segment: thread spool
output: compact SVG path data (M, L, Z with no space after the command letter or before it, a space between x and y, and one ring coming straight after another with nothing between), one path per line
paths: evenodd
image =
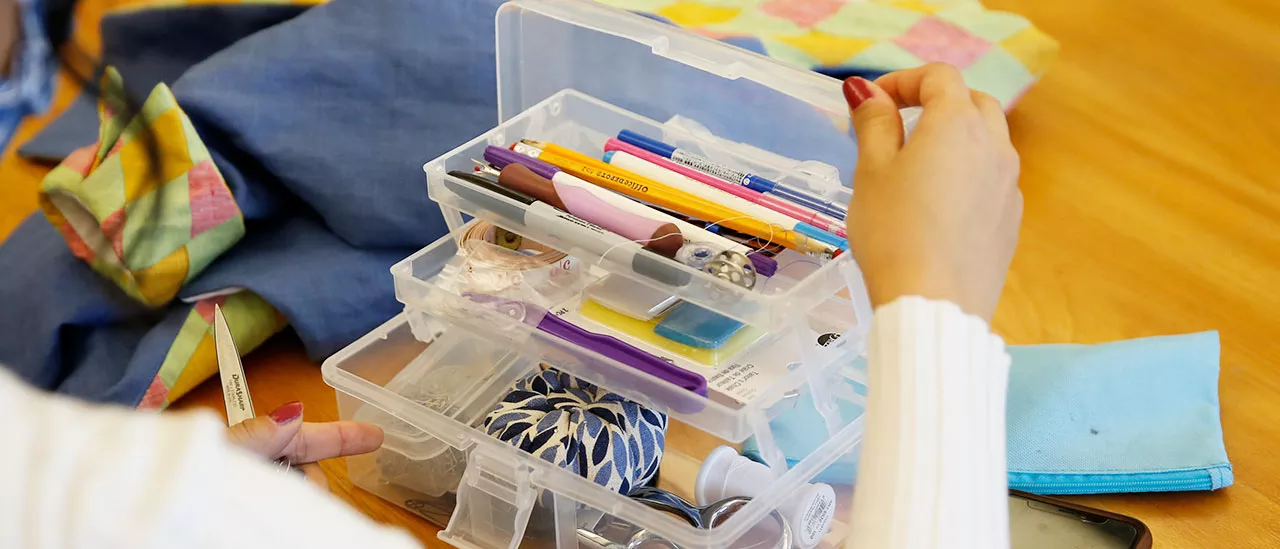
M483 221L477 221L463 234L459 246L466 260L462 267L464 279L461 290L494 295L516 293L520 299L547 307L569 296L581 282L583 269L576 258L510 231Z
M730 250L726 250L721 252L703 266L703 270L717 277L748 289L754 288L757 278L755 267L747 256L738 252Z
M704 461L695 482L695 496L700 505L730 497L756 497L777 479L770 468L740 455L733 448L721 446L711 452ZM828 485L820 483L807 484L780 504L777 510L787 521L793 531L792 541L797 549L810 549L816 546L830 529L836 506L835 491Z

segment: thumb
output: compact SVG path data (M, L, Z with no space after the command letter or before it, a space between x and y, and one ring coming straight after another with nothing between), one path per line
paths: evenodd
M896 103L889 95L875 84L863 78L852 77L844 81L843 91L852 114L852 120L858 143L859 153L859 162L867 162L874 165L886 163L891 160L902 147L904 138L903 125Z
M239 446L268 459L278 458L297 434L302 425L302 403L294 401L281 406L267 415L249 419L229 428L228 435L232 442Z

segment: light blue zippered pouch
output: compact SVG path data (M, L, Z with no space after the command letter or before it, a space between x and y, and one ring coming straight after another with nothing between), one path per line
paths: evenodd
M1039 494L1083 494L1215 490L1233 484L1232 468L1225 450L1219 413L1218 380L1220 347L1217 331L1156 337L1092 345L1058 344L1008 347L1012 362L1009 382L1007 419L1009 487ZM804 401L772 422L780 446L800 458L826 440L823 423L810 401ZM843 460L824 471L817 481L847 485L856 473L856 459ZM744 445L744 455L759 459L752 440Z
M1147 338L1094 345L1058 345L1012 346L1008 350L1013 359L1008 396L1008 458L1010 487L1041 494L1076 494L1213 490L1229 486L1234 479L1224 444L1219 411L1218 386L1220 345L1217 331L1191 334Z

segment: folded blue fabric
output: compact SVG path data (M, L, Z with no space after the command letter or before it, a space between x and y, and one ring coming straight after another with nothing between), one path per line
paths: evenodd
M1008 390L1008 462L1010 487L1038 494L1082 494L1214 490L1231 485L1233 477L1223 441L1218 400L1219 339L1216 331L1191 334L1155 337L1092 345L1051 345L1011 346L1008 350L1013 359ZM827 439L811 403L786 413L771 423L790 460L804 456ZM856 457L849 457L824 472L821 481L842 484L855 477ZM753 441L748 441L743 454L759 459Z
M173 84L192 66L248 36L292 18L306 10L309 6L285 4L218 5L190 5L128 10L105 14L101 20L102 63L116 68L122 77L126 90L140 103L158 83ZM99 127L98 98L92 89L81 94L71 106L20 147L19 154L34 161L59 162L77 148L93 143L98 137Z

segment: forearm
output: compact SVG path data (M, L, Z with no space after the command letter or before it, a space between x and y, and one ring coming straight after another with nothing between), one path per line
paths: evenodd
M157 415L88 405L34 391L0 368L0 423L7 443L0 455L0 520L0 547L51 548L152 548L189 546L218 547L275 546L408 548L418 546L405 535L381 527L303 481L275 470L227 442L224 427L210 415L180 414Z
M1007 488L1005 442L1005 398L1009 360L1001 339L991 334L986 323L950 304L908 296L878 309L869 338L869 392L866 430L859 467L849 548L893 549L949 547L1008 548Z

